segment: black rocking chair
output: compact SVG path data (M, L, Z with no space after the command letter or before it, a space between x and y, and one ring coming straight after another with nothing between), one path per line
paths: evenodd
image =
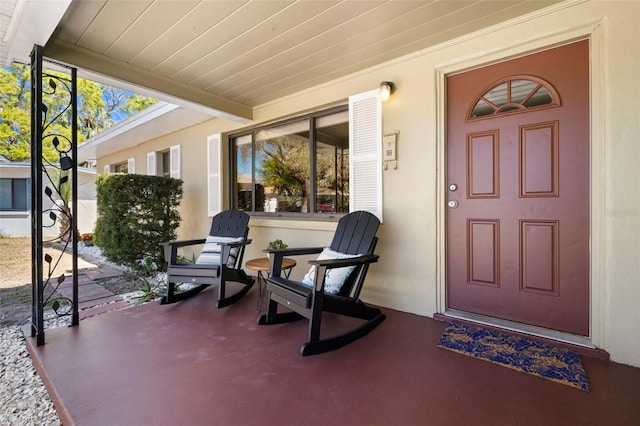
M200 292L208 286L213 285L218 285L218 293L217 308L222 308L232 304L241 299L251 288L256 280L241 269L245 246L252 242L247 238L249 230L249 214L236 210L226 210L213 217L209 236L205 239L174 241L162 243L168 264L167 271L167 294L160 300L160 304L167 304L177 302L190 297ZM178 248L200 244L205 244L201 254L196 263L179 263ZM241 288L232 295L226 296L227 282L236 282L242 284ZM176 292L176 283L196 284L197 286L181 292Z
M291 248L275 250L269 250L271 262L271 275L267 282L267 290L269 294L267 313L259 318L258 324L263 325L289 322L304 318L309 319L308 341L301 346L300 351L302 356L319 354L340 348L366 335L383 321L386 317L378 308L370 307L359 299L364 280L370 264L378 261L378 256L373 254L377 241L376 233L380 223L374 215L363 211L357 211L342 217L339 222L329 250L321 248ZM321 253L330 253L308 263L315 266L315 274L309 273L302 282L293 281L281 276L281 266L283 257ZM344 333L329 337L320 338L322 315L323 311L364 320L360 325ZM347 275L343 285L337 290L333 283L327 283L328 277L335 273ZM279 303L294 312L277 313ZM327 292L331 290L336 291L335 295Z

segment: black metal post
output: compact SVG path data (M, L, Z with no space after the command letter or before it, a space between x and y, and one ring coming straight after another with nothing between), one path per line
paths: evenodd
M72 214L70 222L72 237L72 268L73 304L71 326L79 325L78 290L78 228L77 224L78 210L78 195L77 190L78 186L77 159L77 135L78 131L77 126L78 101L77 90L77 69L71 68L71 100L72 114L71 124L72 128L71 139L71 150L73 162L72 177L72 206L71 210Z
M32 255L32 303L31 336L36 338L38 347L44 344L44 309L43 302L44 298L43 267L43 236L42 232L43 226L42 214L43 208L42 185L42 135L43 131L42 108L42 46L34 46L31 55L31 182Z
M70 78L58 72L44 71L43 66L42 47L35 45L31 55L31 184L32 244L32 307L31 336L36 337L38 346L45 344L44 321L44 309L49 305L58 316L71 316L71 326L79 325L78 296L78 271L77 190L78 186L77 163L77 70L56 63L52 66L70 69ZM61 286L68 277L66 273L58 274L56 270L64 254L70 247L72 258L72 294L70 298L60 294ZM58 235L45 243L59 243L61 251L57 258L44 251L43 229L58 227ZM45 206L45 195L51 207ZM52 159L52 153L57 154L57 159Z

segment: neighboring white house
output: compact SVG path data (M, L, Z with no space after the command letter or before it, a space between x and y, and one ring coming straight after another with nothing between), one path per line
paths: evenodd
M31 215L30 211L31 205L31 165L27 163L10 162L2 161L0 165L0 232L4 235L14 237L29 237L31 233ZM78 212L77 217L79 233L93 232L97 216L96 207L95 170L84 168L78 168ZM43 208L45 212L43 218L45 225L50 222L48 211L54 204L44 193L45 188L43 186ZM54 237L58 235L58 224L43 228L43 236L48 237Z
M201 238L208 232L212 213L234 206L250 211L250 244L244 258L262 257L268 241L278 238L295 247L329 244L343 200L349 197L349 207L375 211L383 219L376 252L381 258L370 270L361 297L374 305L430 317L441 313L606 350L615 361L640 367L640 142L640 1L565 1L265 2L255 1L199 2L191 8L184 2L120 2L104 0L99 9L88 2L69 2L69 12L61 11L43 42L50 58L130 85L181 108L157 107L158 118L78 147L82 160L96 159L99 173L119 171L180 177L184 181L179 238ZM285 136L309 149L308 163L324 164L332 152L335 170L349 172L350 183L330 195L331 179L309 172L307 198L303 202L261 180L265 156L263 142ZM397 89L384 104L376 95L381 81L392 81ZM306 272L302 258L291 275L299 278ZM517 205L518 216L506 217L507 208Z

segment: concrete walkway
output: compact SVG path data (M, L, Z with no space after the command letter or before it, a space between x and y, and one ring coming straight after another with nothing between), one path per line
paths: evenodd
M99 284L98 280L123 276L123 272L113 268L105 267L94 269L80 270L78 274L78 304L80 320L109 311L121 309L131 305L120 296L116 295ZM62 296L72 299L73 295L72 281L68 278L57 290Z

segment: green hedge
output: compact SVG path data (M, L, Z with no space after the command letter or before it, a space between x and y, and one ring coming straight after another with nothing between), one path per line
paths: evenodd
M113 262L127 265L135 269L149 272L165 267L163 250L159 243L176 239L176 231L181 220L177 208L182 197L182 180L163 177L132 174L102 174L96 178L97 192L97 211L98 215L94 238L95 242L101 249L104 256Z

